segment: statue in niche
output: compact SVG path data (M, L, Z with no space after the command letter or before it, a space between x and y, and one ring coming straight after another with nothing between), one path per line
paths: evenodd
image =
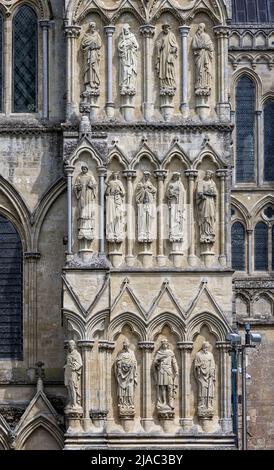
M106 194L106 235L108 241L118 243L123 241L124 237L124 219L125 209L124 204L125 192L124 187L122 183L119 178L119 172L113 172L112 176L107 185Z
M81 408L81 379L82 369L83 365L82 360L80 353L76 350L76 344L74 340L70 340L68 343L68 351L66 363L64 367L64 383L67 388L68 398L67 409L74 408Z
M85 65L84 82L86 91L93 95L99 95L100 79L99 71L100 57L100 51L102 46L102 42L101 38L99 34L96 30L96 24L93 22L89 23L89 27L82 40L81 48L85 55Z
M162 27L162 32L156 44L156 70L158 74L160 81L160 94L165 95L174 96L176 89L175 68L176 58L177 60L178 45L174 34L170 30L170 25L165 23Z
M135 389L138 383L137 380L137 363L134 352L128 348L130 345L127 339L123 343L123 348L118 355L115 362L115 374L117 382L118 388L118 404L120 415L126 413L134 414L134 399Z
M198 412L199 416L204 417L208 417L213 416L213 402L215 395L216 368L214 359L213 355L209 350L209 346L210 346L208 342L204 342L200 351L196 354L194 364L194 372L198 385Z
M81 168L81 172L77 178L75 184L74 188L77 200L78 208L78 239L80 240L84 239L89 240L94 240L95 216L95 211L94 202L96 198L97 188L96 182L93 176L89 171L87 165L83 165Z
M198 26L198 29L195 35L192 43L192 47L194 55L195 66L196 70L195 94L199 96L209 96L211 92L212 68L213 57L214 49L213 43L209 35L205 31L205 24L201 22Z
M178 375L178 367L176 359L174 352L170 348L167 339L163 339L161 342L161 345L159 349L156 353L153 363L154 377L157 389L157 407L158 411L163 412L169 412L174 410L174 400L178 383L177 385Z
M151 175L149 171L144 171L142 181L137 185L136 192L136 199L138 210L138 242L152 242L153 236L153 222L155 218L156 214L156 196L157 190L153 185L150 180Z
M197 198L198 214L200 233L200 243L215 243L215 233L216 211L216 204L217 190L216 185L212 178L213 171L207 170L204 179L198 184L197 193Z
M118 42L118 52L120 61L119 74L119 86L121 95L135 95L136 91L137 65L137 56L139 48L138 42L134 34L130 32L130 27L127 23L122 26L122 31L120 34Z
M169 240L172 242L183 242L183 230L184 208L184 200L185 192L184 187L181 180L181 176L179 172L174 172L171 180L168 186L167 191L167 196L169 211Z

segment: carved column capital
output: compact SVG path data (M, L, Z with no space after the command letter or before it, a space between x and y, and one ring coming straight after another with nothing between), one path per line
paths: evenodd
M155 32L155 28L154 26L149 24L144 24L146 25L141 25L139 29L141 34L146 37L151 38L154 36Z
M167 170L155 170L154 173L156 178L163 181L166 179L168 173Z
M64 172L66 176L73 176L73 175L75 168L75 167L71 165L66 165L65 163L64 168Z
M101 165L97 167L98 176L100 177L104 177L104 179L107 175L107 170L105 166L103 165Z
M189 342L185 341L187 342L177 342L177 348L180 350L189 351L190 353L193 349L193 342Z
M142 342L138 342L138 347L142 350L152 352L154 349L154 345L156 344L152 341L140 341Z
M81 350L91 349L93 348L95 341L93 340L89 340L85 339L83 340L78 340L77 344L79 348L83 349Z
M108 25L104 27L104 30L107 36L112 36L114 34L115 30L115 26L113 25Z
M79 37L81 30L81 26L73 25L68 25L64 27L64 32L66 37L68 38L72 38L74 39Z
M253 233L253 229L247 229L246 231L248 235L252 235Z
M25 252L24 254L24 258L27 260L36 261L40 259L41 255L41 253L39 252L33 251L35 252Z
M131 179L135 178L137 174L136 170L128 169L129 170L125 170L122 172L125 177L129 179Z
M213 30L215 34L217 37L228 38L230 33L230 28L227 26L219 25L214 27L213 26Z
M217 342L216 343L216 349L218 349L220 351L226 352L226 353L230 351L231 349L231 344L225 341L219 341Z
M198 170L192 169L187 169L189 170L185 170L185 175L189 178L193 180L195 180L197 178L198 174Z
M190 27L185 25L183 25L178 28L179 30L180 35L186 37L188 36L190 29Z
M228 169L220 169L216 171L216 176L219 178L224 179L228 177L229 171Z
M50 27L50 20L40 20L39 23L42 29L49 29Z
M115 343L107 340L102 340L98 342L98 349L101 351L107 351L112 352L113 351L115 347Z

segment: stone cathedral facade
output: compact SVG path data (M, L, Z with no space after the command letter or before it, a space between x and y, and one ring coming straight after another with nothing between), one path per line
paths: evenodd
M274 355L274 68L274 1L174 0L0 0L0 449L197 448L235 448L231 403L231 357L227 334L247 321L263 334L262 346L249 355L249 445L257 449L274 448L274 412L272 363Z

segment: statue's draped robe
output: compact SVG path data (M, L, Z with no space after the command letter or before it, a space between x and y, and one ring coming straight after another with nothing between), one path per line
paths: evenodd
M74 188L75 190L78 206L78 239L84 239L91 240L94 238L95 218L95 213L94 202L96 198L96 182L93 176L88 173L84 174L82 173L77 177Z
M118 180L111 180L108 184L106 192L106 230L107 240L111 242L119 242L123 240L124 236L124 212L125 214L124 201L125 191L122 183Z
M116 377L118 385L118 397L120 405L130 406L134 406L134 388L137 383L137 362L133 351L129 350L128 351L122 350L118 355L116 361L115 369Z
M216 206L216 201L217 189L214 181L212 179L207 181L204 180L198 184L198 201L197 201L199 213L199 218L200 234L201 240L209 238L215 239Z
M196 354L195 360L195 364L194 364L196 376L198 383L198 395L199 399L209 399L212 401L215 395L215 363L214 358L212 353L208 351L206 352L202 350Z
M85 85L90 85L91 89L92 88L98 89L100 82L99 68L100 58L100 50L102 46L102 42L99 34L96 30L94 33L86 33L83 38L82 43L82 49L86 55L86 66L85 70L84 81Z
M151 242L153 238L153 220L155 219L156 213L155 201L156 189L150 181L144 181L138 184L136 192L136 200L138 208L138 240L141 242Z
M83 366L82 359L80 353L76 350L71 351L73 352L68 353L67 360L64 370L64 383L67 388L68 394L68 406L74 407L78 405L79 407L81 404L81 371Z
M157 53L156 69L157 69L160 81L161 88L171 88L176 89L175 70L175 61L177 54L178 47L175 36L171 31L166 34L162 33L160 39L158 40L156 45Z
M137 71L137 53L139 46L134 34L130 33L126 35L122 32L119 37L118 48L120 60L119 75L119 80L120 92L125 95L127 91L131 93L135 92Z
M213 56L213 44L210 37L207 33L204 32L200 33L196 33L196 34L193 40L192 46L194 53L196 72L196 80L195 87L195 91L202 94L203 90L207 95L211 88L211 84L212 74L211 72Z
M171 181L168 187L168 191L167 196L168 196L169 216L169 235L170 241L175 242L179 242L183 240L183 225L184 203L184 197L185 193L183 183L179 180L177 181Z

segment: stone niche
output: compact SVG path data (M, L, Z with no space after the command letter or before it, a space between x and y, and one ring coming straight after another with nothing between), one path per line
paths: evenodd
M198 426L198 430L206 432L213 432L219 430L219 411L220 391L219 368L219 354L216 348L216 339L214 335L210 333L207 327L203 326L199 334L194 339L193 349L191 355L190 385L191 389L190 397L190 406L193 423ZM215 395L213 401L213 412L210 417L202 418L199 414L199 410L198 397L199 393L195 370L195 358L197 354L201 349L204 342L208 342L210 346L208 350L212 352L214 358L216 370L215 377Z

